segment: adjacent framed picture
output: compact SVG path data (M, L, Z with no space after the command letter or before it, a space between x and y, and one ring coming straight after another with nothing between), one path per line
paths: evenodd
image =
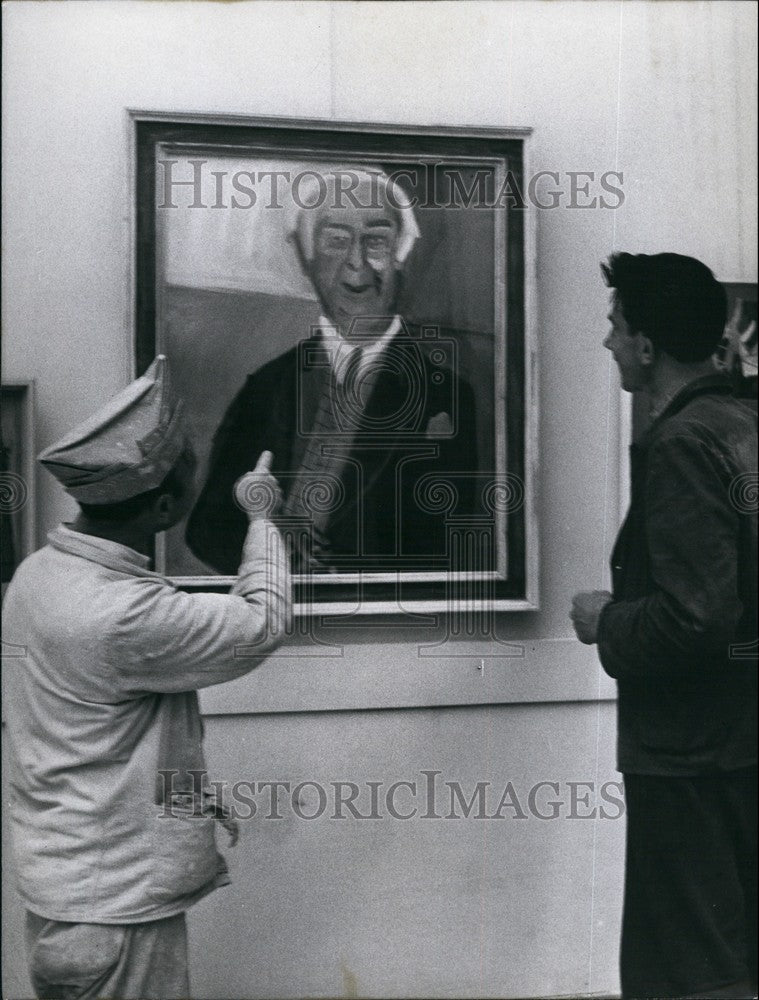
M20 562L35 550L34 477L35 473L34 422L34 383L30 381L4 382L0 388L0 413L1 417L0 440L0 578L3 592Z
M716 357L717 366L732 377L735 393L741 398L757 401L757 283L725 283L728 303L727 313L728 317L722 343Z
M167 355L174 383L184 402L198 458L198 497L187 521L161 538L156 554L156 567L187 588L228 588L236 573L247 521L244 501L233 486L266 450L282 493L271 513L288 540L295 574L296 606L301 615L526 610L537 607L537 529L534 497L536 412L532 215L524 190L529 130L460 129L130 112L134 149L134 356L136 376L160 353Z

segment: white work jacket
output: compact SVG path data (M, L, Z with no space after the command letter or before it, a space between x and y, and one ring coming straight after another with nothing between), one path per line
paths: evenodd
M204 770L196 690L247 674L283 641L290 612L290 576L281 536L268 520L258 520L248 529L238 579L230 594L180 592L167 578L150 570L148 558L127 547L60 526L48 535L49 544L21 563L4 600L3 667L11 780L11 820L18 889L28 909L45 918L76 922L122 923L152 920L176 914L228 879L223 860L216 850L213 820L170 808L160 794L162 769Z

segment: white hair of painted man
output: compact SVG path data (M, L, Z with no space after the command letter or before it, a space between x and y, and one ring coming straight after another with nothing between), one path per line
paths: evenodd
M296 201L294 191L288 230L289 239L297 239L304 259L309 262L314 258L314 237L317 224L330 209L354 206L367 208L378 207L380 196L394 212L398 220L399 230L394 258L395 268L402 267L417 240L421 235L409 197L395 179L378 169L363 169L347 166L343 168L304 171L299 178Z

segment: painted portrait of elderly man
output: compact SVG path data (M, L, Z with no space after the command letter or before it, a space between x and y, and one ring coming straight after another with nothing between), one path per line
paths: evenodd
M474 520L496 526L486 494L504 466L498 443L499 410L505 394L497 302L498 213L491 208L453 203L450 178L437 177L435 196L423 187L423 171L415 165L376 162L340 163L217 153L206 155L170 151L159 155L156 182L157 345L173 360L178 391L186 401L199 456L199 494L185 528L168 533L164 551L165 571L179 577L232 576L237 571L247 515L233 493L234 484L268 450L282 493L276 516L290 540L294 571L333 586L355 575L443 580L451 565L450 526ZM471 191L475 170L461 166L455 180ZM503 557L494 542L487 569Z
M459 481L459 510L471 511L473 475L477 469L474 392L455 370L449 341L430 328L426 342L422 330L397 312L404 265L420 233L411 207L383 172L347 169L314 178L299 198L305 206L292 215L291 245L318 298L323 314L309 336L250 375L226 413L215 435L206 482L188 525L187 541L195 555L223 574L235 573L245 532L246 514L233 501L233 482L252 466L263 449L273 452L272 470L284 490L279 520L301 518L311 531L298 532L293 554L299 572L379 571L406 568L444 568L447 544L444 517L426 505L419 487L433 475Z

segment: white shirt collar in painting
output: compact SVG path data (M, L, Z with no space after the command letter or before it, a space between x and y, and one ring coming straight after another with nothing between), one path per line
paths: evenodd
M359 371L363 371L379 358L382 353L399 332L402 325L401 317L396 315L387 329L379 338L363 347L358 344L351 344L339 333L338 329L323 316L320 317L319 324L323 344L328 353L331 365L339 381L346 368L346 363L356 349L361 352L361 359Z

